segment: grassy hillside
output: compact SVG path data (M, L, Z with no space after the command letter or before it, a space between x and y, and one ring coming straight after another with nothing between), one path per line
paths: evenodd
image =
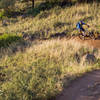
M38 8L38 7L33 10L30 7L27 11L27 8L25 12L27 16L23 15L19 16L16 18L12 18L8 19L8 26L2 27L1 25L0 29L2 33L22 33L24 32L30 34L38 34L39 37L47 37L45 38L51 37L49 36L53 34L65 32L66 34L77 33L76 29L75 31L74 29L76 25L77 21L79 21L81 19L83 20L91 26L90 30L93 29L97 31L100 31L100 27L99 29L100 24L99 21L100 21L99 17L100 13L100 4L96 3L92 3L94 4L84 4L70 5L63 8L59 7L61 6L56 6L48 10L41 11L41 10L39 9L43 7ZM24 19L23 16L26 17ZM48 8L48 5L47 6Z
M75 28L76 22L82 19L87 23L90 25L90 30L94 29L95 31L99 32L100 30L100 22L99 24L100 18L100 4L94 3L92 4L68 5L62 8L59 6L55 6L46 10L40 10L40 7L45 8L42 4L42 7L38 2L36 5L34 10L33 11L30 7L24 11L25 10L23 9L28 7L28 5L24 4L19 4L19 3L15 6L21 8L19 9L16 8L16 11L23 11L23 15L19 15L7 18L5 18L7 22L5 23L8 25L2 25L2 23L0 23L0 33L4 33L6 34L0 36L0 100L48 100L55 97L58 94L63 90L63 87L66 87L73 80L87 72L97 69L100 69L100 50L97 49L90 46L89 45L80 43L74 40L68 40L65 38L61 39L41 40L30 41L23 39L22 33L23 34L28 34L30 35L35 34L36 37L41 38L49 38L53 36L56 36L56 34L68 34L77 33L77 31L73 29ZM86 53L93 54L96 58L96 59L93 63L89 63L86 58ZM35 13L32 12L34 11Z
M0 99L3 100L45 100L49 99L57 94L62 90L64 85L67 86L71 80L75 79L75 78L80 76L84 73L90 71L94 69L98 69L100 65L99 62L100 56L100 52L95 52L95 54L98 60L93 64L92 65L88 65L85 61L84 57L82 55L87 52L93 53L93 48L86 46L88 45L83 45L77 42L70 40L71 41L62 40L62 43L59 39L57 40L53 40L45 41L41 44L34 45L29 48L26 49L23 53L19 51L15 55L9 56L7 55L1 59L0 60L0 70L1 68L0 77ZM80 62L78 62L76 56L75 58L76 52L80 57ZM63 83L66 82L66 84Z

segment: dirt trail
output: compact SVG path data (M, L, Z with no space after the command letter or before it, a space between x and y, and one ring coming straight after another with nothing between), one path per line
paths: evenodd
M56 100L100 100L100 70L96 71L94 71L90 73L86 74L82 77L70 84L70 86L64 89L63 90L61 94L56 97ZM84 41L80 39L78 37L73 39L75 39L75 40L80 42L83 43L88 43L89 45L95 47L93 48L97 48L100 49L100 40L93 40L87 39L89 40L84 40Z
M87 74L79 79L73 82L70 86L63 90L61 94L58 96L57 96L56 100L100 100L100 69L99 71L95 71Z
M91 39L83 40L78 37L74 38L75 40L80 42L83 43L88 43L89 45L94 47L95 48L99 48L100 50L100 39L93 40Z

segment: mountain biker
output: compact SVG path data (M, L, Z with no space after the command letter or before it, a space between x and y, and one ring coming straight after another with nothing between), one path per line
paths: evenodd
M76 25L77 30L78 29L80 33L83 33L81 34L85 36L86 35L85 32L85 28L84 30L83 25L87 25L89 28L89 25L85 23L81 20L82 21L79 21Z

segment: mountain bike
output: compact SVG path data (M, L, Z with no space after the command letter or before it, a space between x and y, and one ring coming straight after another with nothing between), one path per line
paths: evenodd
M80 39L85 40L87 38L89 38L95 40L96 39L95 34L95 32L93 31L86 31L84 36L83 33L79 33L78 35Z
M76 31L75 32L73 31L74 32L66 37L69 39L75 39L73 38L78 37L83 40L88 39L94 39L92 40L100 39L100 33L94 30L88 31L88 29L85 29L85 34L87 35L85 35L81 32L76 33ZM74 28L73 30L78 30L75 28ZM75 34L74 35L74 33L75 33Z
M87 39L86 38L95 40L98 36L98 33L95 31L93 30L89 31L86 27L85 32L85 36L83 32L78 32L77 34L73 34L72 33L71 38L78 37L83 40ZM74 30L77 30L75 27Z

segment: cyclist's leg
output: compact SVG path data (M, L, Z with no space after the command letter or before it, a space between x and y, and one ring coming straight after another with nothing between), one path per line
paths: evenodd
M82 32L81 28L77 30L80 32L78 33L82 34Z
M81 28L79 28L78 31L79 31L79 35L83 35L83 32Z
M85 37L86 36L85 29L83 28L81 28L82 33Z
M85 38L84 34L83 36L83 32L80 28L79 30L79 35L78 35L80 39L84 40Z

